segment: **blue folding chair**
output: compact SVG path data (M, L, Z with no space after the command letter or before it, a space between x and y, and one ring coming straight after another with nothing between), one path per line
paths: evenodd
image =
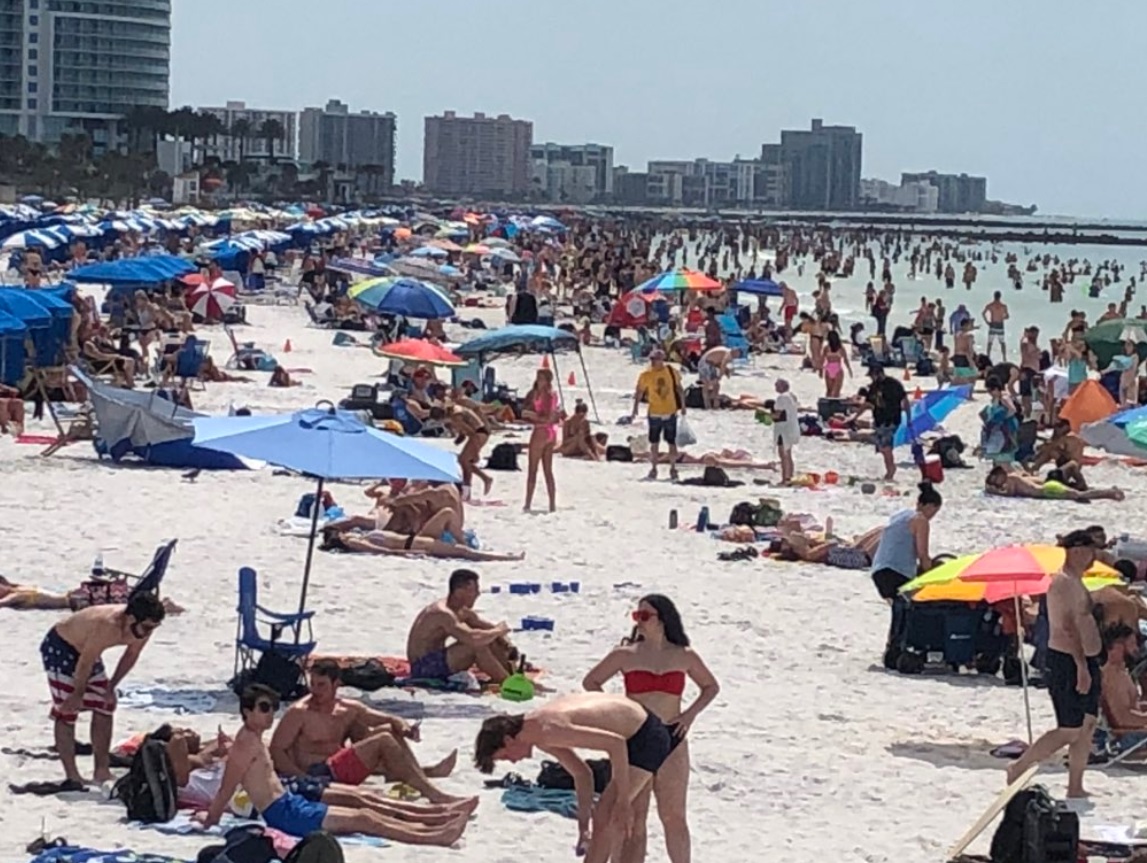
M193 335L189 335L183 345L176 353L174 364L174 373L186 386L191 387L192 382L198 382L200 374L208 356L210 343L199 339ZM205 385L200 382L200 389L205 389Z
M290 614L277 613L263 607L257 601L257 576L254 568L244 567L238 571L239 598L237 612L238 616L233 686L238 692L251 683L264 683L273 687L286 699L297 689L302 677L303 662L313 651L316 645L311 626L314 611ZM270 637L265 637L260 630L261 625L270 628Z
M738 350L739 356L735 362L748 362L750 357L750 344L735 316L729 312L724 312L716 317L721 329L724 346Z

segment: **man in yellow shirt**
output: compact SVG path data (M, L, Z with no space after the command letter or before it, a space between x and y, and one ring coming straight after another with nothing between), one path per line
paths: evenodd
M665 362L665 352L657 348L650 355L650 366L640 374L636 387L631 418L636 418L643 397L648 397L648 435L651 446L649 479L657 479L659 458L659 446L663 437L668 447L671 480L678 479L677 469L678 451L676 442L678 413L685 414L685 399L679 374Z

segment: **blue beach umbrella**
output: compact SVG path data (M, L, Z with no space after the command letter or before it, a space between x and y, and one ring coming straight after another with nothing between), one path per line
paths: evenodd
M440 248L429 246L424 246L407 253L411 256L416 257L422 257L440 259L448 257L448 252Z
M774 281L767 279L745 279L738 282L733 286L733 290L740 293L745 293L753 295L769 297L781 297L783 293L779 285Z
M971 398L972 385L965 385L956 387L941 389L927 393L920 399L912 403L908 420L902 419L893 439L893 447L905 446L939 425L958 407Z
M351 286L347 293L350 298L376 313L423 319L440 319L454 317L455 310L449 299L438 287L411 277L390 278L385 277L366 281Z
M327 406L286 414L243 417L203 417L194 420L194 445L247 458L260 460L296 471L317 480L316 501L312 509L312 521L300 598L300 614L304 611L324 481L328 480L396 478L456 483L462 480L454 453L421 442L378 430L364 424L350 413Z

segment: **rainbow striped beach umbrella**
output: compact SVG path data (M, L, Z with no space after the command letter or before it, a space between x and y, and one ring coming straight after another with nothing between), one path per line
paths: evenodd
M641 284L635 290L646 292L659 291L665 292L676 291L718 291L724 289L724 284L700 272L686 268L664 272Z

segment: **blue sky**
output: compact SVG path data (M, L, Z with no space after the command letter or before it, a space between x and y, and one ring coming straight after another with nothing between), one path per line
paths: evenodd
M1137 153L1147 135L1147 116L1136 107L1147 64L1140 40L1147 26L1147 3L1076 4L1060 0L967 0L963 2L904 0L771 0L518 2L480 3L461 0L173 0L172 107L242 100L253 107L299 109L339 97L353 109L390 110L398 115L398 177L420 178L423 116L448 110L509 114L534 121L534 141L597 142L615 146L615 161L641 171L649 159L752 157L783 128L804 128L815 115L830 123L854 125L864 134L864 176L896 180L901 170L936 170L987 175L989 196L1023 204L1038 203L1043 214L1140 218L1147 181Z

